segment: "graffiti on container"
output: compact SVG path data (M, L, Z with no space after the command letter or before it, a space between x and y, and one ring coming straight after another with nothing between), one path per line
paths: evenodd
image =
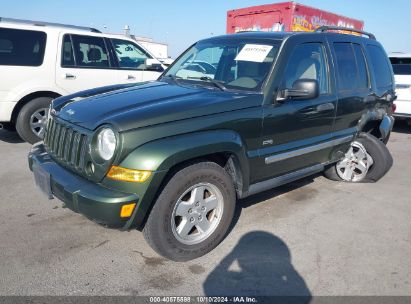
M312 31L321 26L326 26L324 25L333 26L338 26L350 28L354 28L354 25L350 23L343 20L338 20L337 25L333 22L326 19L324 19L319 16L310 16L312 17L308 19L306 15L295 15L293 19L291 31Z
M273 26L267 27L262 27L259 25L255 25L252 27L247 28L243 27L236 26L235 29L235 31L236 33L246 31L254 31L273 32L281 32L285 30L284 24L282 23L277 22L272 25Z

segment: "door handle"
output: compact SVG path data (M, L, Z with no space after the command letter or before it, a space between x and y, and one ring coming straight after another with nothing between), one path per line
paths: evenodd
M319 112L330 111L335 109L335 107L333 103L323 103L325 104L321 104L316 107L317 111Z
M325 103L317 106L313 106L309 107L303 109L298 112L300 115L307 116L314 115L318 114L322 112L334 110L335 108L334 104L332 103Z
M127 80L135 80L135 76L131 75L128 75L127 78Z
M76 76L72 74L67 73L63 76L67 79L75 79L76 77Z

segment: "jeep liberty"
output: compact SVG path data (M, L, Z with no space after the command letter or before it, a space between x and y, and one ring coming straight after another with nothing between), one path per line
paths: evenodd
M384 50L372 34L361 32L350 34L335 32L341 28L323 27L312 33L281 33L247 32L210 38L197 42L181 55L156 81L139 84L114 85L54 99L50 107L44 141L34 146L28 158L36 183L49 198L57 197L69 208L102 225L126 230L135 229L142 230L147 241L156 252L173 261L185 261L202 256L217 246L224 238L232 221L237 200L322 171L329 179L347 182L376 182L391 168L393 160L386 146L393 124L392 111L395 94L392 68Z

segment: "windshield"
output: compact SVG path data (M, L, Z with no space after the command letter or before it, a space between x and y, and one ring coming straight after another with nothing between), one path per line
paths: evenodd
M183 81L189 83L201 83L205 85L215 85L221 89L227 89L255 91L260 90L269 72L278 52L279 45L272 41L248 41L232 39L228 40L219 40L199 42L184 53L182 57L173 64L163 77L168 78L172 78L177 81Z

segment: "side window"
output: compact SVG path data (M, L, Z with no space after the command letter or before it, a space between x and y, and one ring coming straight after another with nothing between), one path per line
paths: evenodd
M358 71L358 79L359 81L357 87L359 88L363 88L367 89L370 87L369 82L368 72L366 63L363 51L361 46L357 44L352 44L354 51L356 60L356 64Z
M370 55L372 65L373 65L374 72L377 85L378 88L383 88L388 87L392 85L392 76L391 71L386 54L379 46L373 45L367 45L367 49Z
M329 79L328 75L327 62L323 45L320 43L307 43L296 46L288 62L285 74L284 86L288 89L292 88L295 81L301 79L310 79L317 80L319 84L321 94L325 94L329 93Z
M103 38L98 37L75 35L71 35L73 43L73 47L76 60L76 67L102 68L106 68L110 67L109 60L108 52Z
M351 43L334 43L334 48L336 56L336 60L338 69L338 78L339 90L342 91L355 89L359 87L359 75L357 67L356 59L353 48Z
M143 70L147 69L146 64L146 60L151 58L146 52L135 44L129 41L117 39L111 39L113 44L120 68L130 69Z
M74 67L75 65L73 50L73 48L70 36L70 35L65 34L63 38L62 49L62 56L61 63L62 67Z
M0 28L0 65L23 66L38 66L42 65L44 57L46 44L46 33L38 31L20 30L4 28Z
M13 44L11 40L7 38L0 38L0 53L2 53L11 54L13 50Z

